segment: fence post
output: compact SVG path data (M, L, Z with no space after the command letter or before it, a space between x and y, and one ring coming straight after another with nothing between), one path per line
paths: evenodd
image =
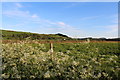
M53 48L53 43L50 43L50 52L52 61L55 61L55 56Z
M50 52L53 53L53 43L50 43Z

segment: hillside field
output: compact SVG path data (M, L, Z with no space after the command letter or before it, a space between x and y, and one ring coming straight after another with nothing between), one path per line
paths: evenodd
M102 38L98 39L89 38L79 39L71 38L65 35L58 33L60 34L41 34L26 32L22 32L6 30L1 30L2 32L2 49L1 47L2 53L2 73L1 77L5 80L9 80L13 79L22 80L116 80L120 79L120 56L119 39L106 39Z
M53 43L53 52L50 51L50 44L48 43L38 43L40 42L34 40L32 44L29 40L25 40L27 41L21 41L14 43L3 43L2 46L2 59L3 63L2 68L2 75L3 79L20 79L24 80L28 79L31 80L35 79L42 80L99 80L117 80L120 78L119 73L120 75L120 63L119 65L120 59L119 61L120 58L119 53L120 55L120 50L118 47L118 43L111 43L113 42L107 43L98 43L100 42L94 43Z

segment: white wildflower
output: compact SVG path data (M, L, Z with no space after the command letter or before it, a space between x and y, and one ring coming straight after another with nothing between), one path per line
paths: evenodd
M44 78L50 78L50 72L48 71L44 74Z

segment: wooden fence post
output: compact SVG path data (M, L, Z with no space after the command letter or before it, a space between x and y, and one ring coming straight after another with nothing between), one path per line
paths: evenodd
M54 61L55 60L55 56L53 48L53 43L50 43L50 52L52 61Z
M50 43L50 52L53 53L53 43Z

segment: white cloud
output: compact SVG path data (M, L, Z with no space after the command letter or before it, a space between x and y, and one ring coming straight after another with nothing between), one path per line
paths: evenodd
M61 33L66 34L71 37L77 37L82 33L82 30L80 30L72 26L69 26L71 25L64 23L66 22L61 21L57 22L47 20L46 19L44 24L46 24L44 26L46 27L41 27L43 28L39 30L38 28L38 32L50 34L53 33ZM46 25L49 24L48 26ZM40 24L40 26L41 26L41 25ZM76 36L76 35L77 35L78 36Z
M21 8L24 6L19 3L14 4L17 6L15 7Z
M58 22L57 24L60 26L69 26L63 22Z
M30 17L34 18L38 18L38 15L34 14Z
M30 25L37 25L33 27L36 27L36 31L39 30L41 30L37 32L51 33L55 33L59 32L67 34L72 34L69 36L74 36L79 34L81 31L78 29L70 25L65 23L66 22L60 21L52 21L48 19L44 19L39 17L39 15L38 15L34 13L34 14L29 11L25 11L21 10L18 8L15 9L3 10L3 15L6 16L10 17L10 18L14 19L14 18L18 20L18 22L16 23L11 23L11 25L7 24L9 27L7 28L12 28L12 26L15 30L16 28L19 29L23 29L25 26ZM15 4L18 6L16 7L21 7L20 4Z
M9 17L29 17L30 15L29 11L25 11L17 10L3 10L3 15L5 15Z
M71 37L78 37L75 35L80 35L82 32L82 30L78 29L75 27L65 23L66 22L57 22L57 24L56 22L57 26L59 26L57 29L58 31L69 35Z

